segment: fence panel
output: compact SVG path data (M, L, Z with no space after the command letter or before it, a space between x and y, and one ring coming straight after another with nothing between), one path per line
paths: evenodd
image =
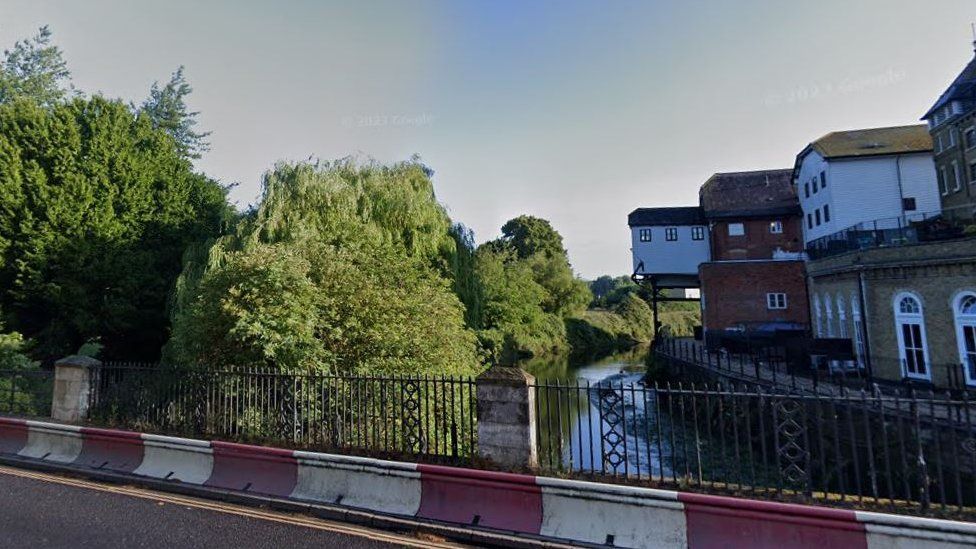
M471 456L476 445L474 381L470 378L390 376L386 377L286 374L270 370L250 368L210 371L128 364L106 364L97 371L90 411L92 421L147 431L277 444L319 450L352 450L375 454L421 456L462 460Z
M880 392L850 391L830 395L775 392L755 387L680 385L651 386L610 381L593 384L536 382L535 386L538 417L538 446L541 465L546 471L651 482L656 485L766 497L867 504L923 514L933 511L973 512L976 502L976 411L967 397L932 392L887 396Z
M54 372L49 370L33 369L29 370L19 369L2 369L0 373L0 414L14 415L32 417L49 417L52 403Z

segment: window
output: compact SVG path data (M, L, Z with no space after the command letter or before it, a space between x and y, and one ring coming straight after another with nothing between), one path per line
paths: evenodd
M821 171L820 174L820 182L821 188L826 188L827 185L826 180L826 176L825 171Z
M854 349L858 367L863 369L866 365L866 359L863 332L863 325L860 313L860 307L858 298L855 294L851 294L851 303L854 337Z
M838 336L845 339L849 338L847 320L847 316L845 302L843 296L838 296L837 299L838 323Z
M949 138L949 148L954 147L956 144L956 132L955 128L950 128L948 132Z
M916 211L916 199L913 197L905 197L901 200L903 200L903 211Z
M639 229L639 238L640 242L651 242L652 238L652 233L651 229L647 228Z
M742 236L745 234L744 223L728 223L728 232L729 236Z
M964 130L964 140L966 148L971 148L976 146L976 128L970 127Z
M816 178L813 178L811 181L813 193L816 194L818 191L818 184Z
M665 235L666 241L677 241L678 237L678 229L675 227L669 227L665 229Z
M804 184L804 190L805 198L809 198L810 196L810 186L809 182L808 182Z
M692 228L691 232L692 236L692 240L700 241L704 240L705 234L705 227L697 226Z
M895 324L903 375L909 378L930 379L926 338L922 306L917 297L909 293L901 293L896 296L893 304L895 315Z
M819 209L818 209L814 211L815 217L815 224L818 226L822 225L821 224L821 213Z
M934 148L936 153L940 153L942 152L944 147L943 146L942 135L941 133L936 135L936 137L934 141Z
M826 337L830 338L834 338L833 313L833 309L832 302L829 296L825 296L824 301L825 309L826 331Z
M783 229L782 222L777 220L778 221L771 221L769 224L769 232L772 234L783 234Z
M767 304L767 308L771 310L782 310L787 308L787 299L785 293L766 293Z
M808 229L812 229L813 227L813 218L811 213L807 213L807 221Z
M976 184L976 162L975 162L969 165L969 178L970 184Z
M830 221L830 214L829 205L825 204L823 207L823 211L824 223L826 223Z
M958 192L961 188L961 182L962 180L958 163L954 160L952 163L954 179L954 183L953 190Z
M946 170L944 166L942 166L937 173L938 182L942 195L948 195L947 175Z
M964 292L957 297L954 302L955 321L957 333L957 341L959 352L960 362L963 366L967 385L976 385L976 292Z
M820 300L818 295L814 295L814 306L815 328L815 334L818 338L823 336L823 323Z

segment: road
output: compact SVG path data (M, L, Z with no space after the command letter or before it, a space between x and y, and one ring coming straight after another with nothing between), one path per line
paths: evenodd
M0 466L0 547L137 547L141 548L204 547L210 548L315 547L385 548L394 547L459 547L445 542L433 541L299 515L282 513L130 487L107 484Z

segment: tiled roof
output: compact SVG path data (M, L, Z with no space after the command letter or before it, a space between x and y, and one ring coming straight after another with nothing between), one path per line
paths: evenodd
M935 111L944 106L951 101L963 99L972 99L976 98L976 57L966 65L963 70L950 85L933 106L923 115L922 119L927 119L931 117Z
M671 226L682 225L700 225L705 223L700 207L662 207L660 208L639 208L635 210L628 215L628 224L630 227L647 226L656 226L667 225Z
M932 152L933 142L926 125L917 125L832 132L814 141L810 146L825 158L863 157L924 152Z
M756 217L775 215L799 215L798 200L792 182L793 169L776 169L744 172L717 173L710 177L702 186L698 194L705 218Z

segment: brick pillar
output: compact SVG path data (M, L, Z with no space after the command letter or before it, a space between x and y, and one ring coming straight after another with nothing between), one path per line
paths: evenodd
M55 374L51 415L54 420L69 422L78 422L87 418L94 375L94 370L101 365L100 361L89 357L81 356L70 356L55 362Z
M482 457L508 467L534 469L538 467L535 392L529 385L535 381L534 377L518 367L494 365L476 378L478 441L478 453Z

